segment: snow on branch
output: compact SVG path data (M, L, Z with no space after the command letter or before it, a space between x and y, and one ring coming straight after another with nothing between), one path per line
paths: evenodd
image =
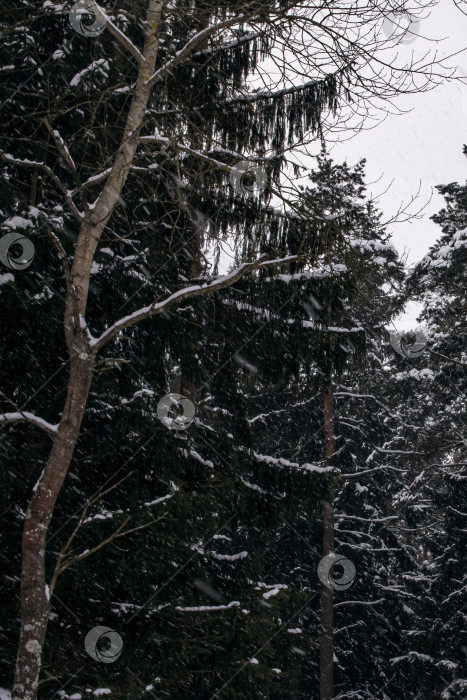
M467 367L467 362L460 361L455 358L451 358L443 354L426 347L425 349L430 353L437 356L441 357L449 362L457 364L464 367Z
M81 189L93 185L107 178L113 168L110 167L92 176L81 185ZM75 190L71 193L74 194Z
M261 100L275 98L298 93L309 88L318 86L327 80L331 77L337 76L342 74L342 69L340 69L333 74L329 75L322 79L309 81L300 85L293 86L275 91L267 90L247 95L240 95L225 101L226 106L243 102L251 103Z
M408 424L401 420L400 416L392 412L388 406L371 394L361 394L349 391L336 391L334 395L336 398L347 397L362 399L370 399L374 401L385 410L390 417L396 420L401 424L409 428L415 428L417 427Z
M248 551L242 551L238 553L233 555L219 554L215 552L210 552L211 556L217 560L224 561L235 561L244 558L248 556Z
M320 473L330 473L335 472L339 473L339 469L331 466L325 467L321 467L307 463L301 465L298 463L291 462L283 458L276 458L266 455L259 454L255 452L254 454L255 458L261 461L281 467L291 467L306 471Z
M173 142L178 150L185 152L189 154L213 165L218 169L224 170L229 172L235 169L234 166L230 166L209 156L208 156L200 151L196 150L177 142ZM139 140L140 143L159 143L167 145L172 143L172 141L167 137L162 136L158 134L141 136Z
M254 31L246 34L225 44L220 45L214 48L209 48L203 51L196 52L193 56L209 55L213 55L214 53L218 53L225 50L231 50L239 47L258 38L262 38L262 32L258 31Z
M15 422L13 423L26 422L36 426L53 436L55 436L58 431L59 425L52 425L40 417L28 412L10 412L8 413L0 414L0 423Z
M360 601L356 600L344 601L343 602L334 604L334 608L340 607L348 605L354 605L371 606L379 604L386 602L386 599L383 598L375 601Z
M53 181L59 190L65 196L67 205L68 205L71 211L80 224L82 223L83 215L77 209L71 199L72 193L68 191L56 174L45 164L41 162L15 158L10 154L6 154L0 151L0 155L6 162L23 167L30 167L43 170Z
M379 522L385 523L392 520L398 520L400 516L389 516L382 518L378 518L370 519L357 516L353 516L344 514L336 514L334 518L341 520L354 520L372 523L381 523Z
M79 182L76 166L66 145L63 139L58 130L52 128L50 123L47 118L43 118L43 122L54 141L61 156L67 165L70 171L73 175L79 186Z
M176 606L176 610L183 612L211 612L215 611L228 609L234 607L240 607L240 601L233 601L226 605L210 606L204 606L186 607Z
M343 473L342 477L346 479L358 478L359 477L377 471L390 470L398 472L403 473L407 471L406 469L401 469L387 465L381 465L376 467L369 469L359 471L352 473Z
M131 41L112 21L100 5L98 8L100 12L106 20L106 28L117 40L135 59L140 66L144 66L146 64L146 60L139 50Z
M92 345L96 353L121 331L143 320L165 311L172 305L200 295L208 294L230 286L248 273L259 268L303 260L302 256L294 255L278 259L268 260L260 260L250 263L244 263L229 273L218 277L211 282L200 285L195 285L178 290L161 302L154 301L151 305L141 308L118 321L102 333L100 337L92 341Z

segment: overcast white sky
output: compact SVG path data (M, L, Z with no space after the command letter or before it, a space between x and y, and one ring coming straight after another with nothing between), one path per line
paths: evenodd
M372 130L362 132L350 140L332 147L331 154L336 161L347 160L351 165L363 157L367 159L366 182L375 182L368 191L375 196L385 191L392 181L391 189L379 198L380 208L388 218L403 202L408 202L411 196L415 196L420 186L420 204L429 202L421 219L391 226L394 244L398 251L407 254L407 263L412 265L422 258L440 234L440 228L429 218L443 206L445 200L434 189L436 185L457 181L463 183L467 180L467 159L462 153L463 144L467 144L467 85L448 81L430 92L403 97L397 100L397 106L404 110L411 109L410 113L389 117ZM421 22L417 39L407 46L400 47L401 52L416 53L437 48L440 55L449 55L467 47L467 19L455 6L453 0L441 0L438 6L431 11L429 17ZM449 66L459 66L459 75L467 76L467 51L460 56L447 62ZM413 326L416 313L412 306L401 324L405 327ZM445 39L437 45L425 39ZM463 7L467 13L467 2Z
M449 59L445 64L446 68L457 69L456 75L466 78L464 82L446 80L432 91L399 97L393 102L404 114L388 115L384 121L349 138L349 133L343 133L344 140L340 143L327 143L329 153L336 162L347 161L350 166L362 158L366 158L366 180L369 195L377 198L378 207L383 213L385 219L390 219L400 208L418 194L418 199L408 210L414 214L425 205L421 218L389 226L395 248L407 261L407 266L412 266L422 258L440 235L440 228L429 218L444 206L444 200L435 189L436 185L457 181L463 183L467 180L467 159L462 153L463 144L467 144L467 19L451 0L440 0L437 6L423 12L424 19L413 30L417 35L413 41L397 47L399 54L397 66L430 53L432 60L436 50L438 59L463 51L462 55ZM397 329L414 328L419 309L412 303L402 318L397 321ZM463 9L467 14L467 0L458 0ZM315 167L316 162L310 157L309 168ZM302 184L308 184L308 177L303 177ZM306 165L307 157L297 161Z
M380 199L386 213L396 209L401 201L407 201L411 194L415 195L421 182L421 201L428 201L435 185L457 180L463 182L467 179L467 158L462 155L462 145L467 142L467 86L459 83L446 82L430 92L398 98L396 102L400 108L412 111L407 114L391 116L371 131L364 131L345 143L335 146L332 153L336 160L348 159L352 163L363 157L367 158L367 183L381 178L379 182L371 188L373 194L383 191L394 180L390 192ZM438 44L440 54L448 54L467 48L467 19L455 6L452 0L443 0L420 25L420 36L408 46L400 47L401 52L422 52L426 48L437 49L436 43L426 41L424 37L445 40ZM401 251L407 249L409 254L408 262L415 262L421 258L439 234L439 228L428 218L443 205L443 199L436 191L422 220L411 224L401 224L393 227L395 245ZM447 62L451 66L459 65L459 73L467 77L467 49L464 54Z

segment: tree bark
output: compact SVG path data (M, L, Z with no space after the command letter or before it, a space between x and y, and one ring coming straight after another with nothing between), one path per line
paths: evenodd
M65 405L58 431L46 466L30 502L25 519L22 542L21 597L21 625L19 645L16 664L12 700L32 700L36 699L43 647L48 621L50 609L49 593L45 577L45 556L47 532L56 500L65 479L79 433L92 378L93 362L75 355L71 362L70 377Z
M334 693L333 660L334 651L333 638L333 591L327 587L323 585L321 591L321 624L320 647L320 700L332 700ZM335 451L334 422L334 398L331 375L329 379L328 389L324 399L324 448L325 466L329 466ZM326 556L332 552L334 543L334 517L333 494L331 493L327 501L323 501L323 543L322 556Z
M67 279L67 292L64 319L66 341L70 356L70 373L64 410L49 458L29 504L24 525L22 543L21 594L21 626L12 696L12 700L36 700L43 649L50 609L50 594L46 584L45 569L46 538L54 507L69 468L79 434L91 384L96 351L92 350L84 321L86 309L91 265L101 236L119 199L139 142L139 131L144 118L151 89L147 81L154 71L158 48L157 27L160 21L163 0L149 0L146 20L147 30L142 61L119 150L116 155L112 169L94 209L87 209L76 245L71 273Z

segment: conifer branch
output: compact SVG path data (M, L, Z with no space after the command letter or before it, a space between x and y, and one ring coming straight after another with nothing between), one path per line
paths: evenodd
M454 358L451 358L443 354L433 350L427 347L423 348L425 349L431 354L441 357L449 362L457 364L464 367L467 367L467 362L463 362L458 360Z
M10 155L0 151L0 156L5 161L21 167L32 168L38 168L44 171L53 182L61 193L65 196L65 200L76 220L81 224L83 219L83 214L80 213L70 198L71 193L66 188L56 174L45 164L41 162L18 159Z

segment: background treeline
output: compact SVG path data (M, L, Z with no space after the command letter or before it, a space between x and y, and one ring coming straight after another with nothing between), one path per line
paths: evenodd
M407 276L376 206L365 194L364 161L353 166L334 162L323 149L303 189L281 188L285 174L304 175L304 168L288 157L292 148L326 142L328 124L341 108L363 110L367 95L395 96L411 70L366 65L380 49L365 29L394 9L390 1L358 3L351 25L363 30L364 52L349 28L348 3L323 3L324 19L312 13L307 2L210 3L175 0L154 24L160 46L154 66L163 75L150 97L128 177L101 236L91 267L85 331L95 338L119 318L190 285L209 283L225 270L227 249L231 265L296 256L295 260L257 269L215 294L194 297L119 332L96 358L86 411L65 483L56 501L45 550L28 553L54 587L37 698L90 698L107 691L116 700L148 698L319 698L320 675L320 584L316 568L322 556L323 504L334 508L334 549L355 563L356 577L352 587L334 594L334 697L355 700L442 700L465 696L465 613L466 339L467 185L440 186L447 206L433 218L441 227L439 241ZM0 234L16 231L33 239L36 257L28 270L0 269L1 461L2 565L1 684L10 689L20 627L21 541L31 496L44 474L54 436L6 415L28 410L54 426L62 416L70 363L78 361L64 334L64 300L75 294L64 273L90 221L119 148L133 96L144 82L137 52L149 34L143 18L150 1L115 2L112 19L127 41L114 29L91 39L77 35L59 3L12 2L3 10L8 28L1 36L2 71ZM429 345L414 359L394 351L387 331L408 300L420 301ZM300 56L296 88L253 89L249 81L280 45ZM112 664L97 663L84 650L85 635L98 624L114 628L123 638L122 656ZM171 390L185 395L196 405L195 421L185 430L170 430L157 418L158 401ZM256 197L243 194L229 184L230 168L246 155L259 163L269 183ZM184 60L180 49L194 41ZM329 40L326 54L317 38Z
M354 562L358 574L352 587L335 595L336 690L351 697L407 697L420 698L455 697L462 684L465 564L465 364L465 288L467 187L454 184L441 188L447 207L434 218L444 229L439 241L403 283L402 268L372 205L365 198L362 163L351 169L322 156L305 192L337 227L310 240L317 253L313 269L285 268L278 274L262 273L213 298L137 327L127 339L115 343L114 360L99 367L67 492L59 500L49 566L71 534L86 500L125 477L125 481L92 505L72 544L74 555L91 549L111 535L128 515L133 528L157 519L150 527L113 541L70 568L59 577L46 652L41 697L50 697L72 668L80 670L65 692L108 687L116 698L142 698L142 681L159 697L209 697L225 683L224 697L318 697L319 580L315 569L321 557L321 501L334 493L336 550ZM54 317L61 298L46 285L55 283L52 255L33 276L19 273L2 276L2 325L4 377L13 395L19 371L36 386L47 378L49 351L63 343L60 324ZM4 536L4 686L14 657L17 589L23 502L40 469L49 438L26 426L7 429L2 438L3 508L18 503ZM152 292L151 274L164 250L135 234L110 253L101 253L92 280L96 307L120 307L137 290L142 297ZM406 299L421 300L429 347L415 360L394 352L385 329ZM198 412L188 430L168 430L157 417L157 403L176 382L190 388ZM83 638L98 623L115 628L124 640L123 656L113 665L96 664L84 653ZM332 470L323 466L323 398L330 369L334 380L336 450ZM47 418L60 401L61 382L58 374L37 399L38 413ZM141 256L138 276L129 249Z

